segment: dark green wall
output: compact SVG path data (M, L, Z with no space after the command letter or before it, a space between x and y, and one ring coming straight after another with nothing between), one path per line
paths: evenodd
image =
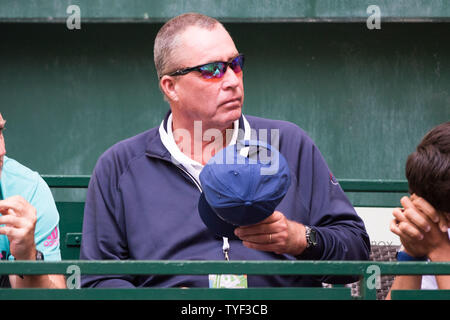
M68 15L66 10L69 5L79 5L83 22L163 22L172 17L187 12L199 12L227 22L318 22L341 21L348 22L365 22L367 18L373 11L366 9L373 4L379 7L383 22L408 22L450 21L450 4L448 0L326 0L191 0L118 0L111 1L99 0L1 0L0 5L0 21L30 22L34 21L56 23L65 22Z
M384 23L381 30L368 30L364 23L234 23L226 25L236 42L238 49L247 56L244 80L246 93L244 112L248 114L292 121L305 129L316 142L337 178L404 179L404 160L426 132L439 123L450 120L450 23ZM8 155L43 174L90 174L100 154L116 142L158 125L168 108L159 92L152 56L153 40L161 24L94 24L83 24L80 31L69 31L64 24L26 23L0 23L0 111L8 122L5 133Z

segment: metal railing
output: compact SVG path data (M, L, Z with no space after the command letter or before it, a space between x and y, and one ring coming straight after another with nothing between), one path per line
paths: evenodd
M0 289L0 300L13 299L41 300L54 299L66 299L125 300L129 299L138 300L323 300L376 299L376 291L379 287L381 275L450 275L450 262L385 262L363 261L208 261L98 261L71 260L54 262L44 261L0 261L0 274L19 274L23 275L48 274L64 274L69 282L82 275L103 275L112 274L143 275L147 274L158 275L197 275L220 274L275 275L308 275L312 276L325 275L347 276L352 275L359 276L361 291L359 296L351 296L351 288L341 286L330 288L309 288L305 287L291 288L274 288L219 289L201 288L157 288L111 289L79 288L68 283L68 289ZM404 290L392 292L393 299L413 298L418 299L450 299L450 290ZM78 269L78 274L72 271Z
M57 262L4 261L0 262L0 274L20 274L24 275L41 274L65 274L69 282L75 276L68 271L75 266L80 275L98 275L113 274L142 275L146 274L161 275L181 275L236 274L259 275L340 275L344 276L353 275L359 277L359 296L351 296L351 288L343 286L335 286L331 288L274 288L220 289L198 288L183 289L179 288L96 289L85 288L75 289L55 289L0 289L0 299L104 299L113 300L117 299L174 300L221 300L225 299L246 300L311 300L330 299L334 300L347 299L376 299L376 291L379 287L381 275L428 275L450 274L450 262L441 263L431 262L390 262L368 261L199 261L100 261L65 260ZM384 180L340 179L339 182L344 191L359 193L405 193L409 190L405 180ZM51 188L88 188L90 175L43 175L44 179ZM450 290L408 290L392 292L392 298L450 299Z
M369 179L338 179L341 186L346 192L408 192L408 184L406 180ZM43 178L51 188L87 188L90 180L90 175L42 175Z

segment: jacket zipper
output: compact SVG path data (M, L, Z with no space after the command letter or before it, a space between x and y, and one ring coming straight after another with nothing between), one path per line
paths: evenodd
M200 185L194 177L181 166L176 165L171 162L172 164L186 174L199 190L201 194L203 192L201 187ZM223 243L222 250L226 261L229 261L229 251L230 247L229 244L228 239L224 237L223 239ZM170 162L168 160L161 158L158 157L159 159ZM150 154L146 153L147 156L152 157Z
M189 176L189 177L192 181L197 187L202 194L202 189L200 185L195 178L182 167L180 166L175 166L178 168L182 171L187 175Z

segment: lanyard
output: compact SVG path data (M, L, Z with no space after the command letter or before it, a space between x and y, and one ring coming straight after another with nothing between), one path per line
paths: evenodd
M227 237L223 237L223 246L222 248L224 255L226 261L229 261L229 252L230 246L228 240L228 238Z

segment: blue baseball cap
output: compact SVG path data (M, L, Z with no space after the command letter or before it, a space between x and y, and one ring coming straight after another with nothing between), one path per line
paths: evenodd
M238 239L234 234L234 229L239 226L250 225L258 223L270 216L284 197L290 185L290 171L286 160L277 150L268 144L260 141L238 141L235 145L231 145L223 149L210 159L201 172L199 177L203 191L199 199L198 208L201 219L205 224L215 235L232 239Z

